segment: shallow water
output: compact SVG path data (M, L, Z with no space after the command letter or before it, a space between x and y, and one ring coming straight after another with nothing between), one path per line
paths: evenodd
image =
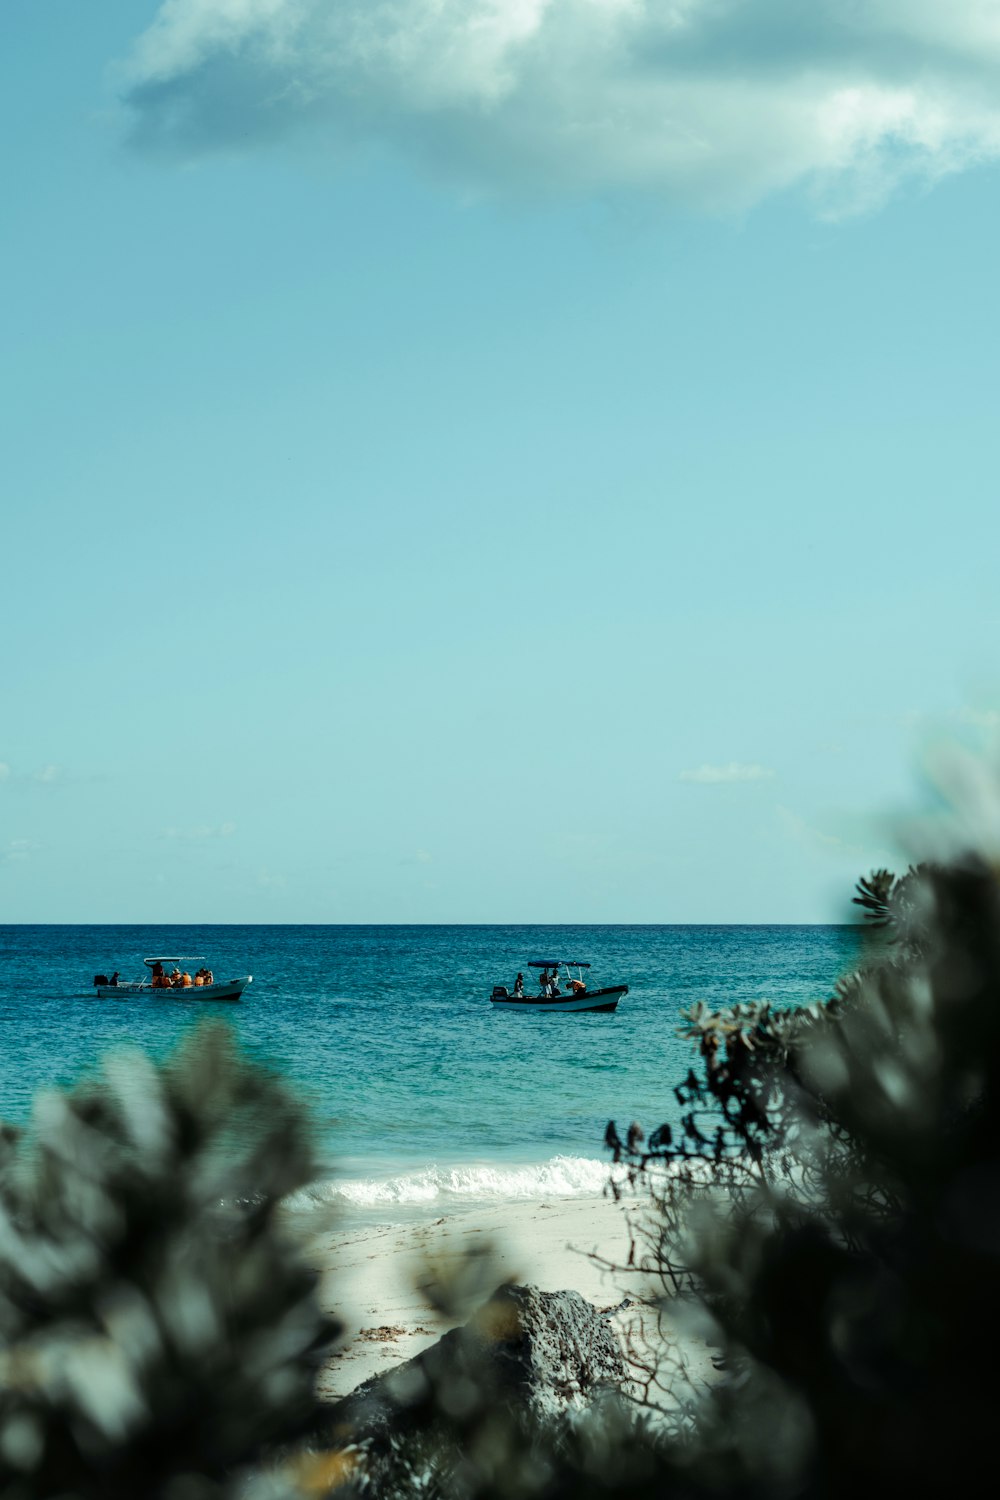
M0 926L0 1021L5 1039L0 1077L0 1117L23 1122L37 1088L73 1082L111 1048L133 1043L160 1057L206 1011L231 1020L248 1052L292 1076L315 1117L325 1172L313 1195L342 1203L350 1213L389 1220L405 1209L496 1199L599 1192L607 1171L600 1147L607 1119L639 1120L649 1129L679 1113L672 1091L692 1061L691 1046L676 1035L681 1011L700 998L714 1006L765 999L784 1006L825 998L859 951L860 928L829 926L603 926L599 927L253 926L195 927ZM629 992L614 1014L544 1015L498 1012L487 999L494 982L509 984L530 958L556 955L593 961L592 984L628 982ZM205 955L218 978L254 974L242 1004L182 1004L168 995L128 1001L96 1000L90 982L97 971L139 977L144 955L173 952Z

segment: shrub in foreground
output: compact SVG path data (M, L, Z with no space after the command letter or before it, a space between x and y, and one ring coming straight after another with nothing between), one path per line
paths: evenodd
M293 1439L312 1418L314 1367L333 1330L317 1310L313 1275L299 1261L276 1221L277 1202L312 1175L311 1149L304 1114L282 1082L240 1056L227 1028L201 1026L162 1068L137 1051L111 1056L99 1077L70 1091L39 1094L27 1130L5 1129L0 1147L0 1492L11 1500L45 1496L211 1500L234 1493L239 1472L272 1443Z

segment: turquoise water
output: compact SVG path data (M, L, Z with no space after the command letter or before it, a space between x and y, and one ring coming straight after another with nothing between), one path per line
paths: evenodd
M0 1117L23 1122L37 1088L74 1081L110 1048L133 1043L161 1057L206 1010L232 1021L248 1051L294 1078L316 1121L324 1171L316 1194L388 1219L408 1205L600 1190L606 1172L600 1144L608 1118L652 1126L679 1113L672 1090L691 1065L690 1047L676 1036L680 1011L699 998L715 1006L763 998L784 1006L824 998L859 951L860 928L828 926L379 927L230 926L202 927L0 926L0 1019L4 1040L0 1082ZM626 982L631 989L614 1014L544 1015L498 1012L487 999L494 982L509 983L532 957L590 958L593 984ZM90 984L97 971L138 978L147 953L205 954L218 979L252 972L253 982L240 1005L184 1005L168 996L128 1001L98 1001Z

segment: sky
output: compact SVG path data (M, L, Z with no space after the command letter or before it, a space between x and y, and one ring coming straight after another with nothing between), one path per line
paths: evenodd
M0 922L800 922L842 920L857 875L906 858L900 822L926 799L927 764L949 740L992 755L1000 716L996 412L1000 349L1000 0L460 0L8 0L0 14L3 326L0 773Z

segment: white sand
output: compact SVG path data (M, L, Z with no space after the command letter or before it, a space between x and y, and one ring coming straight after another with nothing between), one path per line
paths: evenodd
M628 1297L635 1306L656 1297L657 1289L646 1274L633 1270L613 1273L597 1265L586 1252L595 1252L606 1261L624 1267L630 1253L626 1206L601 1197L496 1205L398 1227L346 1230L327 1234L312 1242L309 1259L323 1272L322 1304L347 1324L347 1336L321 1376L320 1393L329 1400L346 1394L365 1379L417 1354L466 1317L504 1281L531 1283L546 1291L574 1289L600 1309L616 1306ZM436 1314L418 1288L421 1279L434 1281L455 1272L461 1266L460 1287L466 1295L450 1316ZM711 1378L707 1360L699 1359L700 1375ZM618 1324L620 1332L634 1312L621 1314Z

